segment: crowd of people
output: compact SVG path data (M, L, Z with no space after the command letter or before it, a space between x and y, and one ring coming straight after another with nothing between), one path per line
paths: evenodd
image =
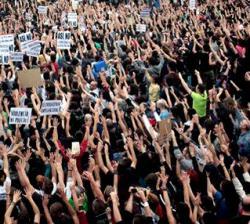
M0 199L1 223L93 224L226 224L250 224L250 135L250 9L248 0L197 0L194 9L189 8L190 1L172 1L168 0L154 1L77 1L76 6L72 7L72 1L59 0L55 1L0 1L0 35L15 34L14 52L21 52L19 33L32 32L32 39L40 41L41 51L37 58L24 54L22 63L8 60L8 64L1 64L0 82ZM40 87L22 88L17 73L39 67L43 83ZM10 110L15 107L32 108L30 125L9 124ZM61 100L61 112L55 115L42 115L41 107L44 100ZM70 49L63 50L57 47L57 31L67 31L71 32ZM77 12L78 26L70 26L64 16L70 12ZM46 14L38 13L38 5L47 6ZM75 154L71 144L79 142L79 151ZM138 24L145 25L146 30L137 29ZM146 12L145 18L141 12Z

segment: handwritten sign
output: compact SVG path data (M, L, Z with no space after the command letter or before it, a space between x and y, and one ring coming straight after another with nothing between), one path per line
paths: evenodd
M30 124L30 122L32 110L31 108L22 108L19 107L15 108L11 108L10 113L9 125L10 124Z

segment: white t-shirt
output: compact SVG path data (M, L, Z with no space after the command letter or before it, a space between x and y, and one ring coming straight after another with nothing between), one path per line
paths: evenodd
M4 186L0 186L0 200L6 200L6 188L7 186L11 186L11 179L7 176L5 181L3 185Z

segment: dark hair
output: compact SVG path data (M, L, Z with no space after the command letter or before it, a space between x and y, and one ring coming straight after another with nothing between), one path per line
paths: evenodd
M202 84L198 84L197 88L198 88L199 91L202 95L205 91L205 86Z
M6 178L6 175L4 171L2 170L0 170L0 185L1 187L4 183Z
M53 183L49 178L45 177L44 182L44 184L43 189L46 194L51 194L53 189Z

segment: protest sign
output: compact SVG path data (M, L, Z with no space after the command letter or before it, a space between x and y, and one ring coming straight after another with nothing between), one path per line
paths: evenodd
M41 46L40 41L36 40L32 40L34 41L25 42L21 45L22 51L23 52L27 54L27 56L30 56L35 57L39 56L41 50Z
M24 43L28 42L32 40L32 36L31 32L25 32L27 33L22 33L18 35L18 40L19 38L20 43Z
M23 88L28 88L41 86L43 83L41 77L40 70L41 69L38 68L34 69L19 71L17 74L20 85Z
M150 11L152 11L148 8L143 9L140 13L140 17L143 18L149 18L150 16Z
M167 120L163 120L158 123L159 125L159 132L160 134L158 138L159 144L162 145L164 143L171 133L171 127L172 129L171 120L169 119L165 119Z
M38 6L38 13L41 14L46 14L47 12L47 6L40 6L42 5Z
M139 32L146 32L146 25L144 24L136 24L136 31Z
M68 13L68 25L71 27L77 27L77 13Z
M79 3L79 1L77 0L72 0L72 6L73 10L77 10Z
M80 153L80 143L78 142L72 142L72 144L71 151L73 155Z
M189 9L194 10L196 7L196 0L189 0Z
M23 60L23 55L25 55L21 52L14 52L10 54L10 60L14 62L22 62Z
M60 113L61 109L61 101L59 100L45 100L47 101L43 101L41 109L41 114L42 116L47 115L58 115Z
M131 16L126 18L127 22L128 25L133 26L135 22L134 18Z
M11 108L10 113L9 124L30 124L30 122L32 110L31 108L25 108L17 107L13 107L15 108Z
M60 49L70 49L70 43L71 33L67 31L61 31L57 33L57 48Z
M0 55L0 64L5 65L7 65L9 61L9 54L3 53L1 54Z
M9 34L7 35L0 35L0 52L2 53L6 53L13 52L14 50L14 36L13 34Z

